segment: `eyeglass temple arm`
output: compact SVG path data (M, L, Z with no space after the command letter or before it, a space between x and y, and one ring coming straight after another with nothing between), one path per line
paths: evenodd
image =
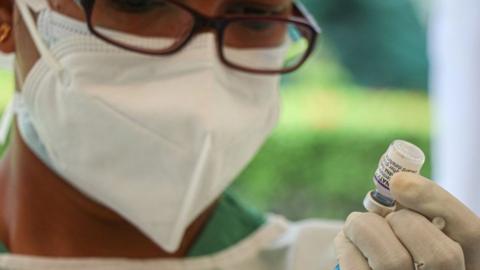
M294 11L295 15L297 15L301 17L305 17L309 23L310 23L317 33L321 33L322 32L321 28L316 20L313 16L304 5L299 1L295 1L293 7L294 5ZM75 0L77 1L79 0Z

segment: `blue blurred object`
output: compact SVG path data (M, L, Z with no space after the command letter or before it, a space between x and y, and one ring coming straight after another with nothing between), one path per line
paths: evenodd
M340 265L339 267L338 263L334 270L340 270Z

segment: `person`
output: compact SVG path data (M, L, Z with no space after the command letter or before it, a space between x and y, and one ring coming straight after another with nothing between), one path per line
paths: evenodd
M343 270L450 269L476 270L480 268L480 219L456 199L434 183L417 175L406 173L395 174L391 183L392 193L403 208L384 218L370 213L351 213L345 224L315 219L293 222L272 214L264 215L245 206L237 197L225 190L252 157L275 125L279 110L278 86L280 75L298 69L312 51L319 28L300 3L289 0L256 0L246 1L212 0L196 1L154 0L0 0L0 50L5 53L15 53L16 96L12 107L16 115L10 144L0 167L0 236L8 252L0 256L0 269L206 269L252 270L283 269L332 269L338 261ZM441 230L430 221L441 216L446 226Z

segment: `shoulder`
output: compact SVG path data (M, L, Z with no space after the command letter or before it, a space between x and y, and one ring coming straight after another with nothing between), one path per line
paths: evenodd
M338 233L342 229L344 222L339 220L313 219L308 219L297 221L290 221L281 216L275 215L269 215L268 219L268 223L275 224L281 224L285 228L284 233L284 237L288 237L293 238L297 240L300 238L312 238L316 240L323 240L321 239L329 240L334 238Z
M297 231L297 234L301 237L310 237L317 240L332 240L339 232L342 228L344 223L343 221L332 220L318 219L308 219L295 222L291 223L292 230Z
M269 223L282 223L285 229L282 235L272 244L277 247L282 246L289 251L289 269L296 270L308 270L333 269L336 264L336 258L333 245L334 239L343 226L343 222L339 221L316 219L308 219L295 222L288 221L279 216L271 215L269 218Z

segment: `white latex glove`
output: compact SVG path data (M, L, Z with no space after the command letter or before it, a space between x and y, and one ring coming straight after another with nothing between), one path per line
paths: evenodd
M405 208L390 214L385 218L373 213L353 213L348 217L342 232L335 238L335 247L341 270L412 270L416 269L427 270L480 270L480 218L449 193L433 182L419 175L408 173L399 173L394 175L390 183L391 191L396 201ZM442 231L430 221L436 217L442 217L445 221L445 226Z

